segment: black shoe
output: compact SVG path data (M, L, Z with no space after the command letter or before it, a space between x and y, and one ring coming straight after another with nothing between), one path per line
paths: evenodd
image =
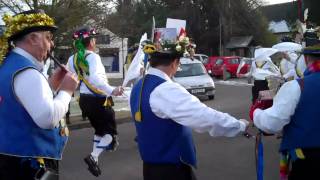
M101 171L97 163L91 155L88 155L88 156L84 158L85 163L88 165L88 169L94 176L99 177L97 176L101 175Z

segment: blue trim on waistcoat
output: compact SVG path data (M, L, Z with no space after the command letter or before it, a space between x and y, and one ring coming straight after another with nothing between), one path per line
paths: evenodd
M289 151L298 148L320 148L320 139L319 141L320 133L320 110L319 112L320 96L319 94L320 90L320 72L316 72L304 77L303 82L303 90L301 91L301 95L294 114L291 118L290 123L284 127L283 133L283 137L280 149L280 151Z
M20 72L30 68L36 69L36 66L31 61L16 53L11 52L0 67L0 95L3 99L0 103L0 154L3 154L21 157L39 157L55 159L61 159L62 153L68 137L60 135L60 128L48 129L43 129L37 126L26 110L19 101L16 96L13 89L13 78Z
M149 103L150 95L156 87L165 82L165 80L157 76L148 74L145 77L142 93L141 105L142 121L140 122L135 122L137 133L137 140L141 157L144 162L151 163L166 163L179 164L184 163L196 167L196 152L192 137L192 132L190 128L181 125L170 119L163 119L156 116L152 111ZM142 83L142 79L132 88L130 103L132 115L133 117L139 106L139 96Z

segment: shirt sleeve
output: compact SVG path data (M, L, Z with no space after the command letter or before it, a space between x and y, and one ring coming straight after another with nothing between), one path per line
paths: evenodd
M270 133L276 133L281 131L285 125L287 125L290 121L290 117L294 114L295 110L300 98L301 92L300 87L297 81L293 80L284 84L280 89L276 95L273 100L273 106L265 110L257 109L254 112L254 123L257 127L263 131Z
M109 85L107 77L105 71L104 65L102 64L100 56L92 53L86 57L89 63L89 71L90 75L86 77L91 84L95 87L99 89L100 89L106 93L106 95L110 96L115 88L114 87Z
M150 105L153 112L156 115L161 118L169 118L182 125L187 126L193 129L198 132L208 132L212 136L223 136L232 137L244 131L246 126L243 122L239 121L235 118L226 113L219 112L207 106L199 101L199 99L192 95L180 85L176 83L169 82L165 82L154 89L150 96Z
M68 110L68 105L72 97L65 91L60 91L54 99L53 94L47 81L41 73L34 69L27 69L16 76L14 80L14 91L18 99L29 114L33 120L40 128L47 129L51 129L57 126L59 122L64 116Z

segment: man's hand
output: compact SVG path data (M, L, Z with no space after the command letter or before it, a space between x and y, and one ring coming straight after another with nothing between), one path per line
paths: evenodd
M240 119L238 120L244 123L245 123L246 126L245 131L246 133L250 124L250 122L245 119Z
M57 91L63 80L68 71L67 71L63 68L58 67L58 68L55 69L52 75L49 79L49 84L54 91Z
M78 86L79 82L79 81L76 74L69 72L65 75L65 76L61 84L59 89L62 90L66 91L67 92L71 95L72 95Z
M112 91L111 95L116 96L121 96L123 94L124 90L125 89L121 86L118 87L117 87Z

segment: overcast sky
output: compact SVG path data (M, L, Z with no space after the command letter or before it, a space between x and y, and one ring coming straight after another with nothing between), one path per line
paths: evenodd
M294 0L263 0L268 4L275 4L288 2L292 2Z

